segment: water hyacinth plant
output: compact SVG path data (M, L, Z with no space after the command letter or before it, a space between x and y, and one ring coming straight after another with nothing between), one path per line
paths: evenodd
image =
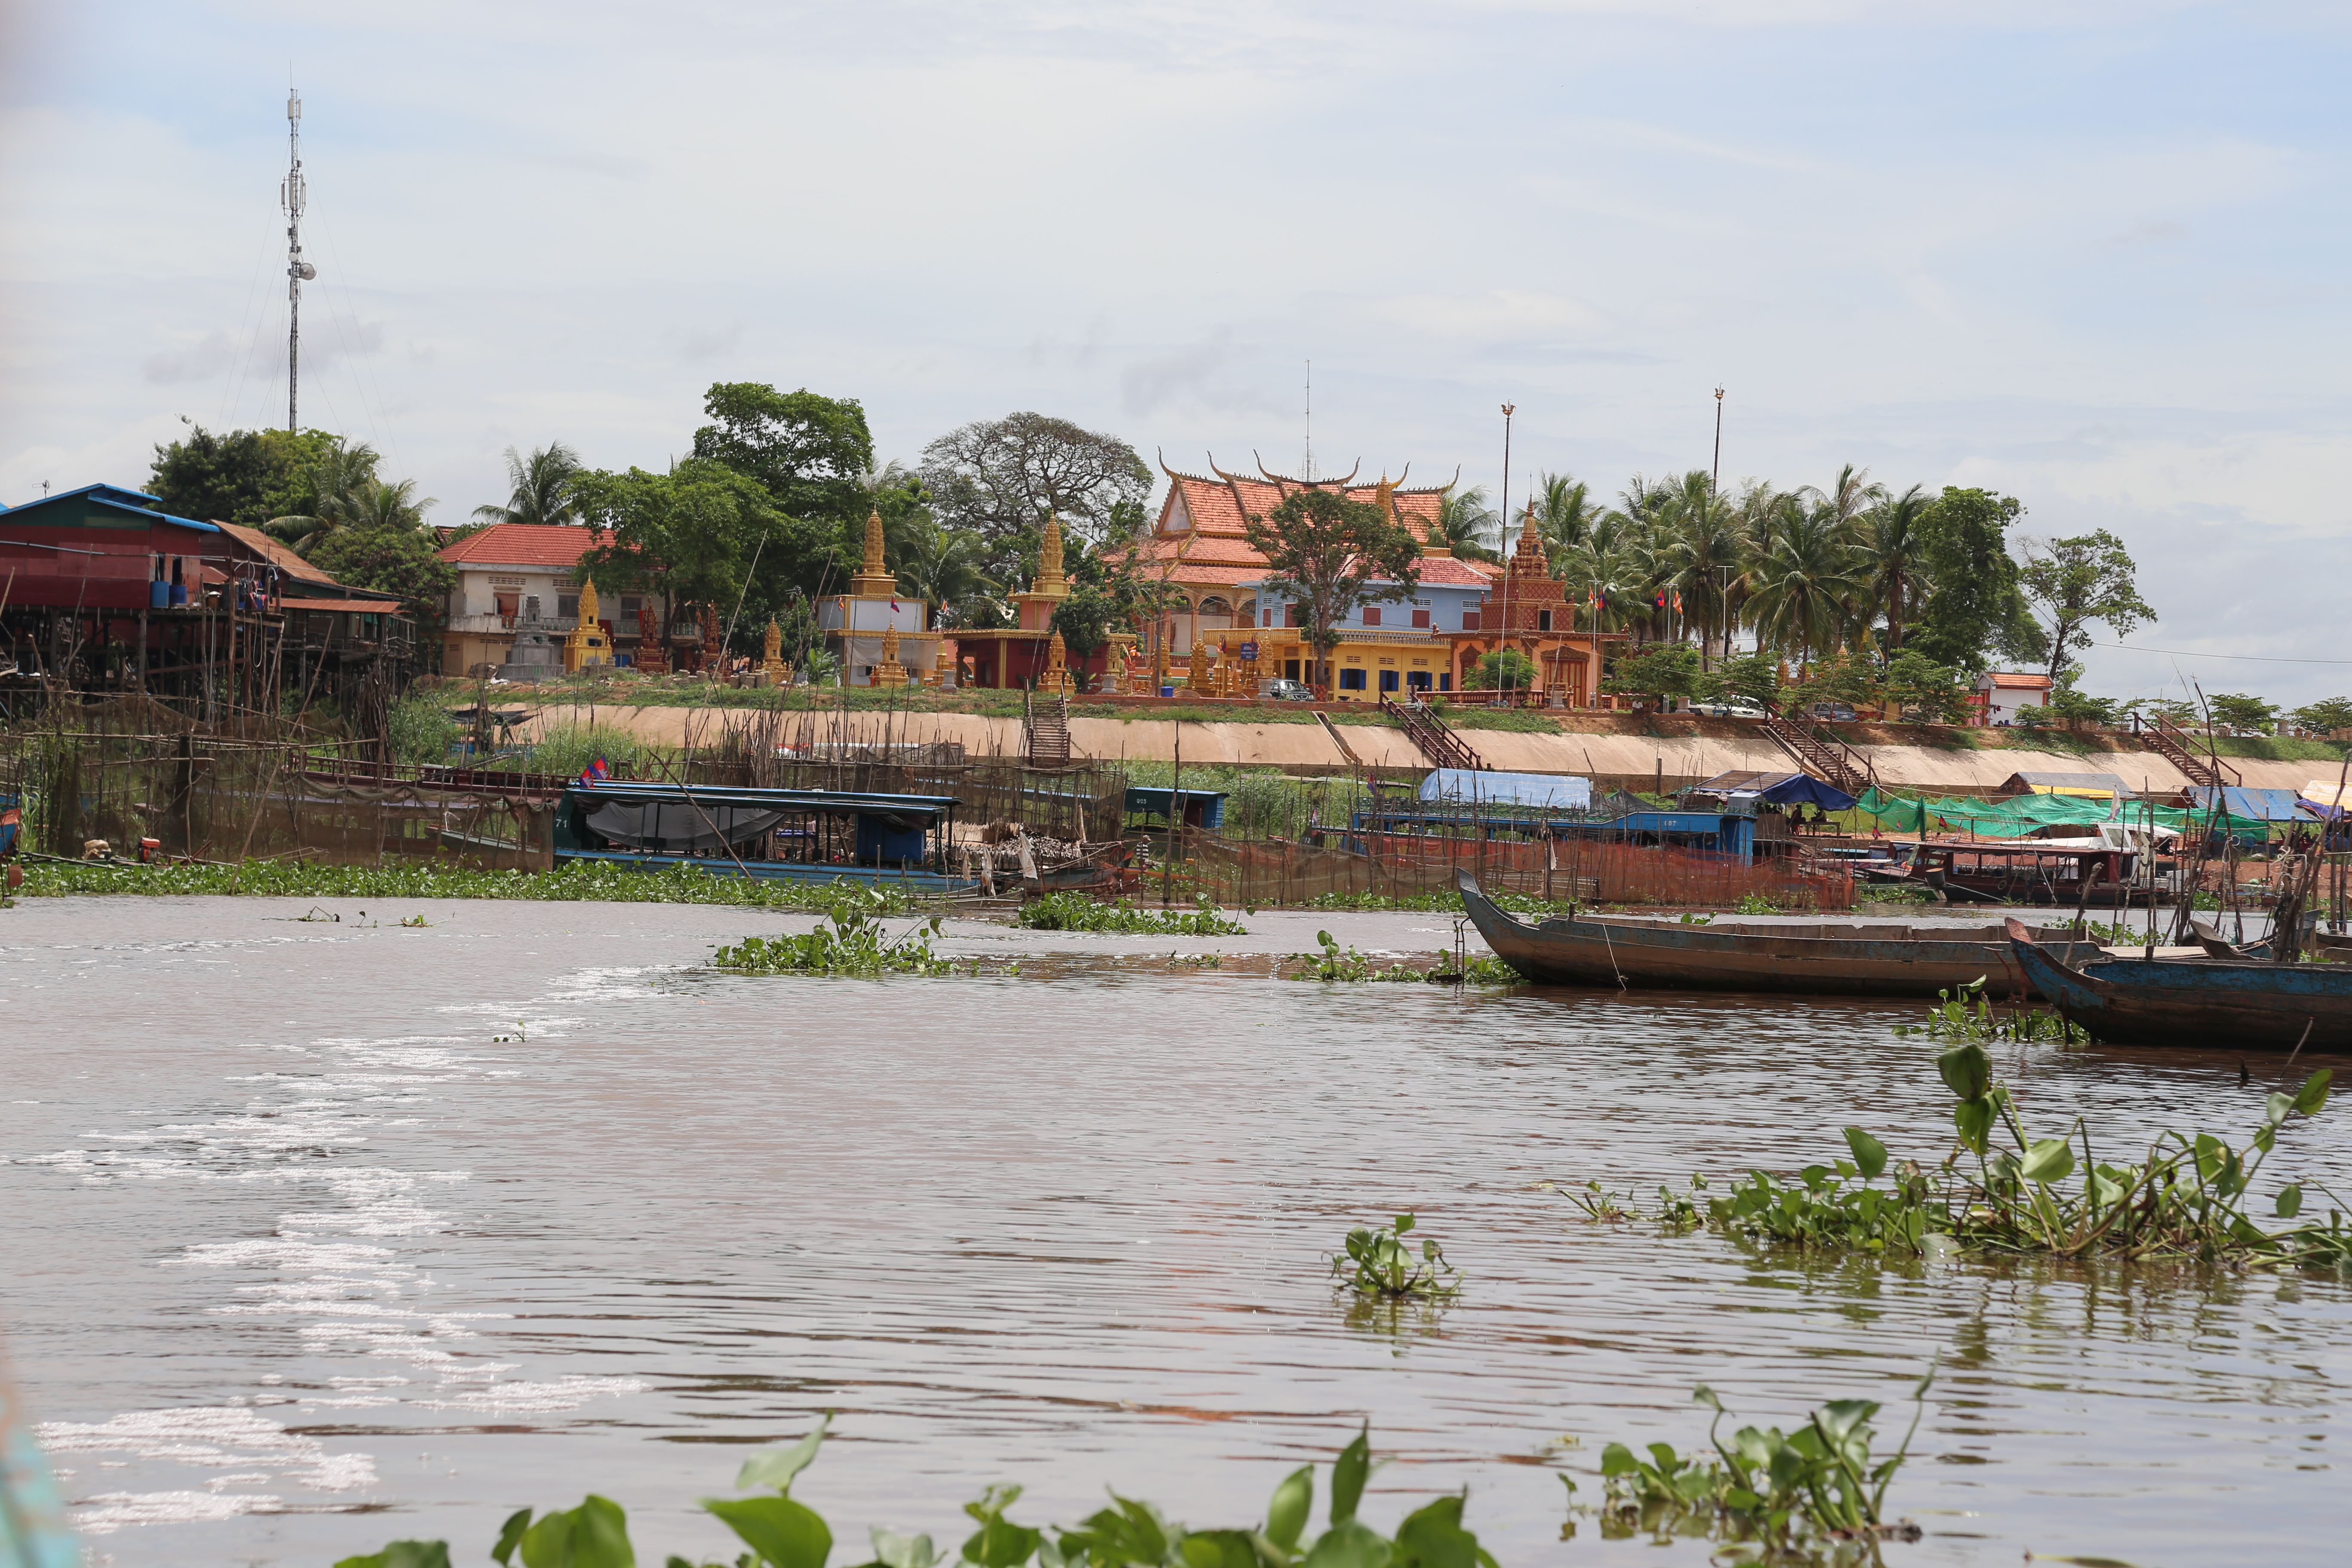
M237 865L117 861L63 863L39 860L26 865L22 894L34 897L131 894L173 896L262 896L314 899L426 899L694 903L790 910L830 909L847 889L873 894L893 914L909 907L908 896L896 886L772 880L709 872L687 865L642 870L609 862L572 862L548 871L484 870L421 864L334 866L295 860L251 861Z
M871 977L898 973L943 975L956 972L954 961L935 954L930 945L942 922L936 914L891 938L877 911L845 899L827 915L826 923L801 935L783 935L772 939L750 937L737 944L719 947L713 954L712 968L747 974L815 974Z
M1014 916L1014 924L1022 929L1132 934L1213 936L1247 935L1246 929L1207 902L1193 910L1141 908L1127 899L1108 903L1078 893L1052 893L1024 902Z
M1598 1510L1603 1538L1624 1539L1643 1531L1663 1542L1680 1532L1696 1532L1725 1542L1717 1562L1794 1563L1840 1560L1874 1562L1879 1540L1918 1541L1922 1531L1909 1521L1887 1521L1885 1495L1906 1460L1934 1376L1933 1367L1914 1387L1914 1415L1901 1444L1885 1458L1874 1453L1879 1403L1866 1400L1833 1400L1816 1409L1793 1431L1743 1426L1726 1441L1719 1429L1730 1414L1714 1390L1701 1384L1693 1399L1715 1412L1707 1435L1715 1458L1684 1457L1664 1441L1645 1446L1646 1458L1621 1442L1607 1445L1601 1464L1604 1500Z
M978 1525L950 1560L925 1535L871 1529L872 1559L859 1568L936 1568L950 1562L982 1568L1288 1568L1307 1563L1326 1568L1498 1568L1463 1521L1464 1496L1444 1496L1406 1515L1391 1535L1369 1524L1358 1513L1372 1466L1368 1432L1359 1432L1331 1467L1325 1530L1311 1531L1316 1468L1304 1466L1276 1485L1262 1520L1253 1525L1195 1531L1171 1521L1153 1504L1112 1493L1112 1503L1072 1527L1032 1527L1008 1518L1022 1489L993 1485L963 1510ZM730 1565L668 1556L666 1568L824 1568L835 1543L829 1521L791 1495L793 1483L817 1456L830 1419L792 1447L758 1453L740 1468L735 1489L752 1497L703 1500L703 1508L731 1529L747 1549ZM539 1514L526 1508L508 1519L489 1555L503 1568L520 1556L523 1568L634 1568L638 1560L620 1505L593 1494L576 1508ZM449 1568L446 1542L406 1541L368 1555L342 1559L335 1568Z
M1416 1227L1416 1216L1409 1213L1396 1215L1387 1227L1359 1226L1349 1231L1342 1254L1332 1257L1332 1272L1343 1288L1367 1299L1444 1298L1459 1294L1460 1271L1448 1265L1436 1240L1423 1237L1418 1258L1405 1237Z
M2085 1119L2079 1116L2056 1137L2035 1136L2025 1127L2007 1084L1996 1078L1984 1047L1970 1040L1937 1058L1938 1075L1954 1095L1955 1146L1937 1168L1902 1161L1884 1186L1891 1158L1883 1143L1860 1127L1843 1130L1850 1157L1806 1167L1790 1182L1754 1170L1717 1195L1696 1176L1687 1195L1664 1190L1655 1217L1668 1231L1685 1231L1702 1203L1708 1226L1752 1241L1874 1251L1927 1251L1932 1237L1961 1249L2067 1257L2090 1255L2352 1270L2352 1227L2339 1198L2325 1220L2266 1229L2251 1209L2252 1187L2291 1119L2316 1117L2327 1103L2332 1069L2315 1071L2294 1094L2269 1094L2260 1123L2242 1148L2208 1133L2158 1132L2141 1160L2119 1164L2098 1160ZM1614 1222L1636 1216L1638 1203L1609 1196L1589 1183L1587 1195L1570 1194L1591 1218ZM2269 1218L2295 1221L2315 1182L2290 1182L2272 1194Z

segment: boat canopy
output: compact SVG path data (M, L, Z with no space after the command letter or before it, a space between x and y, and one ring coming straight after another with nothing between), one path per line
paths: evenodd
M686 808L719 806L782 812L812 812L892 817L911 825L933 826L948 818L960 804L955 797L766 788L693 785L636 781L600 781L577 784L568 792L592 811L603 802L675 804Z
M2309 816L2299 808L2300 795L2296 790L2222 785L2219 791L2221 811L2233 820L2272 823L2291 823L2307 821ZM2210 812L2216 809L2216 790L2209 786L2196 786L2189 793L2200 811Z

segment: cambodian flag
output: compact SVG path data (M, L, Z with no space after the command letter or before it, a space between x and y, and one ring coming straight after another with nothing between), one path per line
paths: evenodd
M583 784L593 784L609 779L610 772L607 760L600 755L584 769L581 777Z

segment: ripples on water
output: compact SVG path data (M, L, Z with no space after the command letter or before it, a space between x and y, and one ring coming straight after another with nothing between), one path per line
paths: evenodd
M2022 1548L2170 1563L2330 1560L2352 1508L2331 1464L2352 1360L2346 1287L2311 1279L1906 1260L1808 1267L1721 1242L1584 1224L1542 1182L1643 1184L1826 1158L1848 1121L1916 1156L1941 1151L1950 1102L1888 1005L1286 984L1252 970L1169 972L1145 952L1305 948L1317 921L1260 915L1257 942L1119 942L964 930L957 952L1060 953L1015 979L816 981L688 974L710 943L777 923L730 910L607 905L431 907L432 931L288 928L258 901L41 902L0 916L0 1008L11 1021L1 1297L17 1368L95 1551L109 1562L320 1563L400 1534L447 1535L471 1557L512 1507L614 1494L654 1552L723 1547L691 1500L725 1487L743 1452L839 1409L838 1441L798 1489L852 1542L869 1521L956 1535L957 1505L991 1479L1028 1485L1021 1517L1075 1519L1113 1482L1199 1524L1253 1518L1282 1472L1331 1453L1364 1417L1396 1464L1375 1479L1375 1519L1413 1496L1469 1485L1472 1520L1505 1563L1705 1560L1703 1548L1561 1541L1560 1467L1590 1472L1605 1441L1701 1438L1690 1385L1706 1381L1744 1414L1782 1424L1827 1397L1901 1399L1932 1352L1946 1367L1895 1501L1931 1532L1890 1562L2016 1562ZM2036 1047L2006 1062L2033 1122L2054 1128L2083 1108L2107 1142L2168 1124L2244 1135L2278 1067L2129 1052ZM1332 1298L1322 1260L1349 1224L1413 1209L1468 1276L1461 1303L1381 1326ZM2277 1164L2352 1187L2352 1108L2292 1131ZM1449 933L1427 916L1320 921L1359 945L1435 949Z

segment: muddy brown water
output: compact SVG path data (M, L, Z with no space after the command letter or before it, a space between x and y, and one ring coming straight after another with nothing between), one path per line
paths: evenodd
M2352 1373L2352 1289L2332 1279L1933 1260L1825 1262L1583 1221L1544 1182L1643 1184L1827 1159L1851 1121L1907 1155L1940 1152L1950 1104L1901 1005L1283 982L1239 958L1305 949L1318 926L1369 950L1430 952L1453 940L1442 915L1254 916L1249 939L1104 939L950 923L948 951L1024 959L1020 977L855 981L696 974L713 942L808 924L740 910L634 905L336 901L337 925L278 900L31 900L0 914L0 1325L97 1563L321 1564L401 1536L444 1536L476 1561L507 1511L605 1492L629 1509L642 1559L733 1550L693 1500L726 1490L743 1455L837 1410L836 1440L798 1487L857 1562L870 1523L961 1539L960 1504L996 1479L1027 1487L1015 1518L1075 1522L1114 1485L1198 1526L1255 1520L1281 1474L1334 1452L1365 1419L1386 1456L1367 1508L1377 1522L1442 1489L1470 1489L1469 1520L1504 1563L1706 1561L1704 1545L1562 1540L1565 1471L1592 1498L1604 1442L1703 1439L1691 1386L1706 1382L1744 1415L1784 1425L1827 1398L1879 1398L1899 1429L1912 1380L1939 1353L1944 1366L1894 1503L1928 1532L1890 1563L2015 1563L2027 1549L2170 1564L2339 1561L2352 1496L2336 1467ZM2107 1146L2168 1125L2244 1137L2282 1064L2209 1056L2045 1046L2003 1053L2032 1121L2052 1129L2083 1109ZM1467 1274L1459 1303L1385 1324L1334 1298L1323 1261L1350 1224L1412 1209ZM2273 1166L2352 1188L2352 1105L2289 1130ZM1231 971L1168 965L1176 952L1235 954Z

